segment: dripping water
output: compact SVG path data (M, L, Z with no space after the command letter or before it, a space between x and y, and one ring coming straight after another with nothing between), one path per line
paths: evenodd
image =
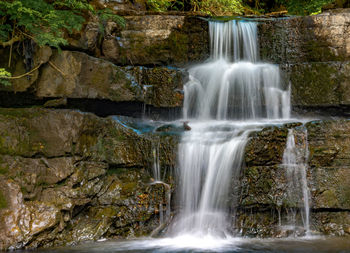
M162 181L161 176L160 160L159 157L159 146L160 144L158 140L155 144L153 144L152 152L153 154L153 178L155 182Z
M287 199L290 204L296 206L296 208L292 207L288 209L287 226L293 227L294 233L297 233L297 228L296 211L299 211L301 215L303 227L306 235L310 234L310 224L309 220L310 208L310 194L307 182L307 174L309 151L307 137L307 129L300 130L290 129L288 133L287 142L283 157L283 165L286 171L287 187Z
M164 169L164 173L163 177L161 176L160 153L160 143L159 139L151 143L152 144L153 166L152 170L153 176L151 184L158 184L163 186L164 187L166 199L165 200L166 207L164 210L163 203L160 203L158 208L159 216L159 226L154 229L151 233L151 237L157 236L167 225L169 225L170 220L171 216L171 189L170 185L164 182L163 180L165 177L166 172Z

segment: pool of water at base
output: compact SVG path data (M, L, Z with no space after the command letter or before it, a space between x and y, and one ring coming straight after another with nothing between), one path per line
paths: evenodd
M110 240L95 242L84 243L79 245L60 248L54 248L34 251L39 253L66 253L70 252L75 253L87 253L91 252L108 253L116 252L143 253L156 252L163 253L167 252L176 253L184 252L189 253L212 252L235 253L287 253L291 252L300 253L346 253L350 252L350 237L336 238L338 237L320 237L298 238L272 239L260 239L232 238L224 239L209 237L195 237L191 235L185 235L172 238L154 239L144 239L116 241ZM28 253L33 251L19 251L17 252Z

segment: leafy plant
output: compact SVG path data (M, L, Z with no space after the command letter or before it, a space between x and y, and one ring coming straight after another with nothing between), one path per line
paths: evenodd
M280 11L287 10L289 14L296 15L311 15L316 14L321 12L321 8L325 5L331 3L335 1L343 1L341 0L243 0L245 5L253 12L258 13L267 13L273 11Z
M112 10L108 8L104 9L102 9L97 11L96 14L99 18L100 23L99 24L99 36L98 40L100 44L101 43L103 38L105 35L104 33L106 25L108 21L112 21L118 24L122 27L125 27L126 24L125 19L119 16L114 14Z
M285 0L281 0L281 4L285 5L288 11L288 13L296 15L308 15L317 14L321 12L321 8L325 5L333 2L333 0Z
M0 84L5 85L3 86L7 86L11 84L7 78L11 77L11 73L7 71L3 68L0 68Z
M122 26L123 27L125 27L126 24L125 19L115 14L114 14L112 10L108 8L100 10L99 11L98 9L97 14L99 18L101 23L104 23L108 21L113 21L118 24Z
M242 0L204 0L200 1L196 0L193 0L193 2L199 2L195 4L198 6L199 10L200 11L213 16L223 16L228 15L226 16L235 15L239 15L243 14L243 5L241 1Z
M147 4L151 10L163 12L161 11L167 11L172 5L176 0L148 0L147 3Z
M179 10L184 11L186 6L189 5L191 11L198 11L210 15L214 16L225 15L234 15L243 13L243 5L241 0L187 0L189 1L181 0L147 0L147 4L150 9L156 11Z
M39 45L47 45L58 48L61 45L67 44L67 42L63 37L63 31L65 30L71 33L75 30L80 30L85 20L81 14L81 11L86 10L93 10L91 6L86 1L68 0L48 2L41 0L16 0L10 1L0 1L0 14L3 18L0 24L0 31L1 39L0 43L4 46L8 46L26 37L34 40Z
M12 45L17 42L22 41L25 39L30 39L34 41L40 46L47 45L58 49L63 45L69 44L64 37L64 33L67 32L70 34L74 31L80 31L85 21L84 17L88 12L92 12L100 17L101 23L110 19L122 25L126 25L123 18L114 14L111 10L100 10L96 12L87 0L0 0L0 44L4 47L10 46L12 52ZM11 77L5 69L1 69L0 74L0 84L8 84ZM11 63L11 52L9 61Z

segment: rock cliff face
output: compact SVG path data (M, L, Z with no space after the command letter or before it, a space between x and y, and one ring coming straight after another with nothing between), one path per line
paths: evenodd
M239 205L240 213L237 219L237 225L244 235L264 237L277 236L286 236L282 232L279 223L285 218L288 208L301 206L297 203L292 201L286 196L287 186L286 170L282 160L289 128L295 128L297 132L301 129L308 131L305 137L298 136L295 142L299 142L298 138L307 138L301 141L308 143L309 154L308 158L307 175L308 186L311 196L311 230L322 234L343 236L350 234L350 207L349 196L350 188L349 184L350 168L349 151L350 147L349 134L350 122L346 120L311 121L303 125L288 125L281 127L271 127L253 135L246 148L245 162L246 166L242 174L242 187ZM280 220L278 212L280 212Z
M208 25L207 21L195 17L177 16L150 15L148 16L131 16L125 17L127 22L126 28L120 31L112 23L108 27L108 33L107 38L103 41L102 52L107 58L118 64L137 65L156 65L185 66L189 64L204 61L208 56L209 47Z
M158 145L162 169L173 168L176 157L177 137L169 135L155 136L139 135L111 118L102 119L93 115L64 110L28 109L0 109L0 116L0 228L0 249L13 249L25 247L43 247L75 243L81 241L98 239L102 237L132 237L148 234L159 225L158 216L160 204L164 206L163 211L170 204L165 193L164 185L151 184L153 157L153 146Z
M350 39L349 33L350 9L339 9L326 12L318 15L306 17L297 17L285 19L278 19L261 23L259 27L260 43L260 50L262 59L268 61L279 64L284 71L286 84L290 83L292 94L292 102L295 107L312 109L313 108L324 108L337 107L341 112L342 107L347 107L350 101L348 94L350 85L349 79Z
M197 17L180 15L140 15L138 16L125 16L126 27L122 28L113 22L109 22L105 25L103 33L99 30L100 24L96 17L90 17L82 32L67 38L69 45L61 52L54 51L47 47L43 48L33 47L30 52L33 62L30 66L25 65L20 54L14 50L11 71L15 76L23 74L29 68L37 68L30 77L24 77L13 81L12 86L6 87L0 86L1 94L16 94L19 101L19 94L24 94L42 104L51 99L63 98L68 99L91 99L108 101L116 104L121 102L140 103L157 108L181 108L183 101L183 86L187 79L187 73L181 68L194 63L203 61L209 56L208 27L208 22ZM0 62L0 67L7 67L7 62L9 51L1 48L0 53L5 56ZM114 114L124 114L117 108ZM61 107L65 105L61 103Z
M89 108L102 101L103 115L126 114L125 108L141 111L143 105L172 112L182 107L183 86L188 77L185 69L188 65L205 60L209 55L208 22L198 17L179 15L140 15L143 5L131 5L126 1L111 1L109 6L124 14L127 24L123 29L113 22L106 23L102 35L97 17L91 17L82 31L67 39L70 44L59 53L49 48L38 48L32 52L33 67L39 67L31 76L15 80L10 87L0 86L0 141L0 249L34 248L62 245L103 238L129 238L148 234L159 225L160 205L164 211L170 204L166 194L168 188L161 184L150 184L155 153L154 148L159 146L161 169L169 171L176 166L177 143L183 127L165 125L152 132L149 125L140 130L134 120L117 117L100 118L93 114L64 109L46 109L42 108L78 108L83 102ZM245 167L242 171L236 227L243 235L263 237L288 235L279 229L278 211L284 217L287 209L298 204L285 200L286 178L282 160L289 129L306 129L310 153L307 174L311 196L311 229L324 234L339 235L350 234L350 159L349 121L344 120L310 122L303 126L299 123L267 128L252 135L245 152ZM286 83L290 82L294 107L309 108L345 108L340 114L346 114L350 99L349 75L350 49L349 23L350 13L347 9L309 17L271 20L260 24L259 29L262 59L281 65ZM28 68L18 52L14 51L11 72L20 76ZM7 65L8 51L0 48L0 67ZM169 174L166 181L175 189L173 178ZM93 1L98 5L106 1ZM87 109L96 113L97 109ZM114 105L109 108L107 102Z
M125 66L127 67L118 66L106 60L93 57L81 52L73 51L63 51L59 53L48 48L46 57L43 61L40 57L41 67L30 79L23 78L24 82L16 81L9 87L0 87L0 90L8 92L12 94L23 93L31 94L37 100L43 99L43 103L48 100L60 98L71 99L87 99L104 100L116 103L123 102L137 102L160 108L168 108L181 107L183 100L183 84L187 79L187 75L183 70L175 68L161 67ZM24 72L24 66L16 69L15 74L22 70ZM116 111L115 113L124 113Z
M90 17L82 32L68 38L70 45L60 54L48 48L33 50L33 66L42 66L29 78L25 77L14 81L12 87L0 87L2 91L30 94L35 100L44 102L56 98L105 100L114 103L126 102L141 103L158 108L181 108L183 100L183 86L187 79L187 74L183 68L192 64L204 61L209 55L208 22L198 17L181 15L143 15L135 13L125 17L127 27L123 28L112 22L105 24L103 34L99 30L99 20L95 17ZM350 20L350 11L346 8L308 17L295 17L284 19L276 19L259 23L260 52L262 60L280 64L286 85L291 84L293 109L338 109L334 114L346 114L350 103L349 84L350 40L348 24ZM23 74L27 68L18 54L14 51L12 71L15 75ZM1 54L5 56L0 63L1 67L7 64L8 51L1 49Z
M208 55L208 35L207 22L195 17L180 15L138 15L139 8L127 9L130 4L125 1L108 4L118 12L127 13L131 11L134 16L124 16L127 24L123 29L113 22L107 23L102 34L97 17L90 17L82 32L67 38L69 45L60 52L47 47L41 48L33 46L13 51L11 72L17 77L32 68L36 68L32 75L13 81L11 86L0 86L0 152L0 249L36 248L69 244L102 238L125 238L148 235L159 226L159 214L169 206L169 187L162 184L152 184L152 171L155 153L159 154L161 171L172 171L176 163L177 144L182 127L165 126L152 133L136 129L140 122L118 117L100 118L92 114L60 109L42 109L47 108L82 108L105 116L141 113L153 108L161 115L160 109L181 108L183 101L183 86L188 74L182 68L188 64L204 60ZM4 56L0 61L0 67L6 67L9 50L1 49L0 54ZM30 65L23 63L22 49L33 58ZM173 178L168 174L167 182L173 186ZM147 129L155 126L142 126ZM93 1L98 5L102 1Z

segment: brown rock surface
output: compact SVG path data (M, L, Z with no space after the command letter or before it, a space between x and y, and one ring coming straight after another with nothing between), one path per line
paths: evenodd
M196 17L172 15L147 15L143 16L125 16L126 26L124 29L120 29L116 24L109 23L106 36L103 42L103 53L106 58L117 64L128 65L146 65L185 66L191 63L204 61L209 56L208 27L207 21L202 20Z
M153 160L153 145L158 145L162 169L168 170L175 165L175 151L178 137L169 135L139 135L125 125L122 125L112 118L101 119L93 115L66 110L33 109L0 109L0 249L35 248L71 244L86 240L96 240L102 237L132 237L148 234L158 226L159 205L163 205L165 210L168 204L163 185L150 185Z

